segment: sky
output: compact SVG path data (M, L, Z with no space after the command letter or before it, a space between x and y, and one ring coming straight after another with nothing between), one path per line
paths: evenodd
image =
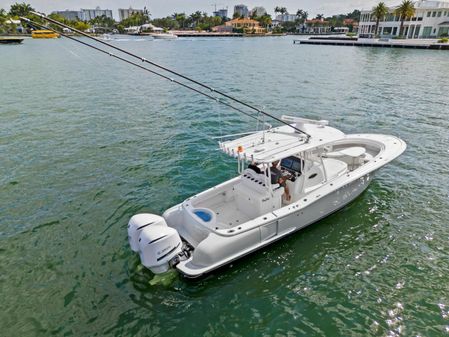
M269 14L274 15L273 11L274 7L279 6L286 7L289 12L293 14L299 9L307 10L310 17L320 14L327 16L351 12L355 9L371 9L379 0L285 0L250 0L246 1L210 0L155 0L151 1L139 0L79 0L77 1L65 0L0 0L0 7L9 11L10 5L16 2L24 2L28 3L37 10L48 14L56 10L78 10L81 8L95 8L97 5L103 9L111 9L115 18L118 19L118 8L127 8L131 7L139 9L145 6L149 9L152 18L168 16L176 12L184 12L188 14L198 10L212 14L214 8L213 4L216 3L218 8L224 8L228 7L228 16L232 16L234 5L243 3L250 9L256 6L261 6L265 7ZM393 1L383 1L388 5L393 5L398 4L401 0Z

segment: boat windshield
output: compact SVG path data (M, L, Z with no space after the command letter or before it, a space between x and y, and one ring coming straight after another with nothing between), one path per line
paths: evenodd
M301 159L297 157L293 156L290 156L281 160L281 167L291 172L301 173Z

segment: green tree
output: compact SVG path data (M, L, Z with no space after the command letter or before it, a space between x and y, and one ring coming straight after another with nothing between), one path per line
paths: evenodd
M111 28L115 27L115 23L114 19L107 17L104 15L96 17L89 21L90 24L99 27L104 27ZM141 15L144 17L145 17L145 15Z
M164 28L165 30L172 29L179 29L180 26L179 25L177 21L170 16L168 16L164 18L157 18L152 20L152 24L158 27Z
M142 13L134 13L127 18L121 21L120 23L123 27L140 26L149 22L148 16Z
M202 17L202 13L200 11L196 11L196 12L191 14L190 17L192 21L194 26L196 27L199 23Z
M409 19L415 15L415 11L414 2L410 0L403 0L401 4L395 9L395 15L399 16L401 21L399 33L400 36L403 36L403 31L404 21Z
M35 11L33 7L30 5L23 2L24 3L16 3L12 5L11 5L10 9L9 14L11 17L17 17L21 16L24 17L29 15L31 11Z
M274 11L275 15L281 12L281 7L277 6L274 8Z
M261 16L256 18L256 19L260 24L262 27L266 28L272 23L272 19L270 15L269 14L265 14Z
M6 12L2 7L0 10L0 25L2 24L6 24L5 23L7 19L7 15Z
M379 21L385 17L388 13L388 9L384 2L379 2L373 9L371 14L376 18L376 22L375 33L377 36L379 33Z
M81 21L77 21L70 25L73 27L78 30L83 31L85 31L90 28L90 25L88 23Z
M173 15L173 19L177 21L180 27L184 29L187 20L186 15L185 13L174 13Z
M361 13L360 10L355 10L352 12L347 14L345 18L350 19L352 19L358 21L360 17Z

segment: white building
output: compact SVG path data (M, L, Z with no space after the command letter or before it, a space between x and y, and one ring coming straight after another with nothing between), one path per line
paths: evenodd
M415 16L404 22L403 35L407 38L436 38L447 35L449 31L449 2L435 1L420 0L415 3ZM379 32L380 36L389 37L400 35L400 18L394 14L396 7L390 7L388 15L379 21ZM359 36L375 35L376 18L371 14L372 10L362 10L359 25Z
M267 14L267 12L265 8L260 6L255 6L251 11L251 16L254 16L259 17L263 16Z
M226 19L228 14L228 12L227 8L225 9L219 9L213 12L214 16L221 17L222 19Z
M82 19L82 12L80 11L70 10L67 10L63 11L55 11L51 12L60 15L69 20L75 21L78 20Z
M245 18L249 16L249 11L247 6L242 4L238 5L235 5L234 8L234 17L237 13L239 17L243 17Z
M89 21L97 17L105 16L105 17L113 19L112 10L107 9L103 10L99 8L101 7L97 7L94 9L81 9L81 13L82 17L80 19L84 21Z
M121 21L128 18L133 15L136 14L147 14L147 12L146 8L142 9L134 9L131 7L127 8L129 9L125 9L119 8L118 10L119 16L119 20Z
M285 14L281 14L276 16L276 20L280 21L281 22L294 22L297 18L297 16L293 14L289 14L287 13Z

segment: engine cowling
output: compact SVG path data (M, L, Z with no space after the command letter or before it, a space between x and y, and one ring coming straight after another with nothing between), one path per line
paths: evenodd
M156 274L165 272L170 268L169 261L182 252L182 242L178 233L174 228L168 227L164 218L160 216L152 214L138 214L131 218L128 225L128 236L130 245L132 250L139 253L142 264Z

